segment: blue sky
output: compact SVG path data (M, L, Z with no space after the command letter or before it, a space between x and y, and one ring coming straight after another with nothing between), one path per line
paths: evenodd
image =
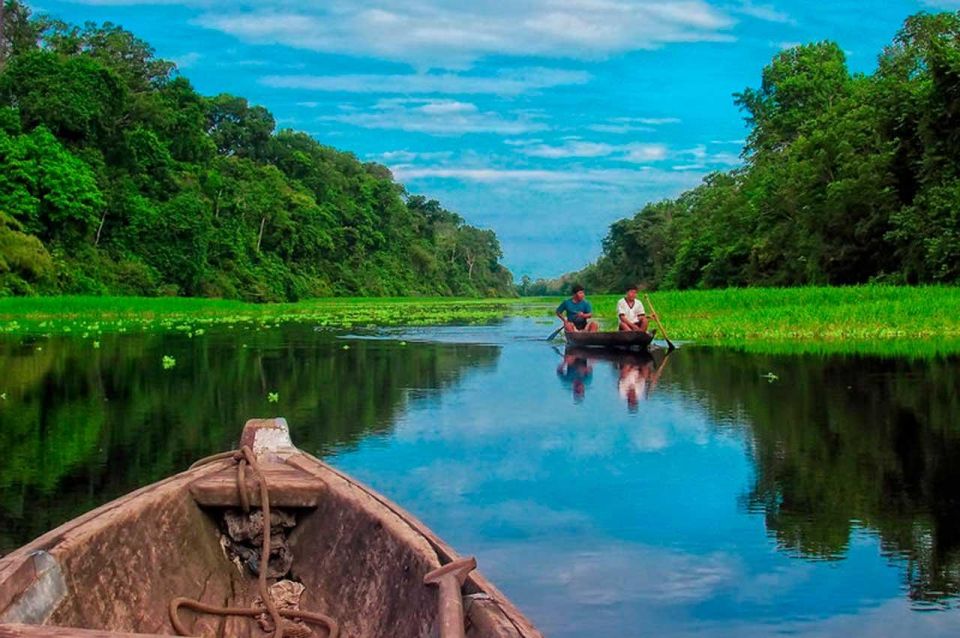
M960 9L960 0L910 0L813 2L787 1L516 0L512 2L441 0L329 0L322 2L222 0L38 0L31 8L77 23L89 20L119 23L151 43L159 55L174 61L203 94L234 93L269 108L281 126L306 131L322 142L388 165L411 192L435 197L475 225L495 229L504 249L504 261L516 276L548 277L579 268L596 258L609 224L638 210L644 203L675 195L697 184L706 173L736 166L746 130L731 94L759 83L761 69L779 49L797 43L831 38L844 47L852 70L869 72L905 17L920 10Z

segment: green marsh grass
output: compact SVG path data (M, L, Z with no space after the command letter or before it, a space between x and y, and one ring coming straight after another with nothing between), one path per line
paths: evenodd
M191 337L202 336L210 324L236 328L272 329L286 322L311 323L321 328L342 329L388 326L484 323L500 319L516 310L518 300L427 298L337 298L278 304L252 304L238 301L192 298L82 297L0 298L0 333L17 335L72 334L91 338L99 334L132 331L178 331Z
M737 348L758 353L859 353L898 356L934 356L960 353L960 287L859 286L855 287L757 288L701 291L663 291L651 295L672 341ZM546 337L556 324L552 313L561 298L483 299L437 298L332 298L282 304L253 304L236 301L186 298L80 297L0 298L0 335L72 335L96 342L100 334L110 332L163 331L180 332L192 338L201 337L207 328L218 325L227 329L268 330L287 322L311 323L321 328L343 330L407 325L414 326L487 323L511 316L536 317ZM615 305L620 295L589 296L604 330L616 328Z
M667 291L652 293L651 298L672 341L690 341L698 344L732 347L758 353L859 353L899 356L928 356L960 353L960 287L935 287L856 286L852 287L757 288L698 291ZM606 330L616 327L615 306L621 295L605 295L591 298L595 312Z

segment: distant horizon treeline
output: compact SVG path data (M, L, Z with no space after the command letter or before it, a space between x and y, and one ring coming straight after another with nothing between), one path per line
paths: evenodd
M566 293L569 282L578 281L594 292L619 292L629 281L654 290L753 286L844 285L874 282L901 284L960 283L960 13L920 13L908 18L892 43L883 49L874 74L849 74L843 49L828 40L780 51L763 71L761 85L734 95L751 128L744 150L744 166L710 175L699 186L675 198L648 204L632 217L611 224L598 260L584 269L555 280L521 281L518 292L533 295Z
M436 201L407 193L386 167L322 145L305 133L280 129L268 110L233 95L201 96L170 62L156 58L151 47L117 25L87 23L81 28L44 16L35 19L19 0L0 0L0 209L0 296L38 294L98 294L183 295L279 301L329 295L513 295L512 275L500 262L502 249L493 231L474 228Z

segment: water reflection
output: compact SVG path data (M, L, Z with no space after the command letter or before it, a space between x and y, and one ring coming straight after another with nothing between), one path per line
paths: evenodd
M625 401L629 412L636 413L639 409L640 402L647 400L658 382L664 365L670 356L661 350L625 350L568 346L561 354L561 362L557 368L557 374L563 384L571 388L575 404L583 401L587 386L597 365L610 365L616 374L618 394Z
M454 546L477 555L483 571L552 637L661 635L665 636L862 635L954 636L960 629L960 513L960 361L803 356L781 357L685 347L664 358L576 350L556 351L542 342L543 325L517 320L497 326L389 331L381 341L345 340L293 326L267 332L211 332L199 339L152 335L104 337L99 349L82 339L52 339L33 343L0 340L0 443L8 454L0 469L0 548L8 548L121 493L185 467L193 458L234 445L240 423L251 415L285 414L296 441L383 492L426 522ZM175 358L175 368L163 370L164 355Z
M0 468L0 554L56 525L121 494L185 468L192 460L235 445L242 423L251 416L284 415L289 420L295 442L305 450L321 454L341 450L366 437L384 435L412 396L425 396L457 382L468 369L496 365L499 347L430 344L408 349L394 342L353 342L349 345L329 334L317 333L309 326L287 326L281 331L223 331L192 339L184 335L104 335L94 347L92 339L62 338L27 340L0 339L0 394L0 448L5 452ZM172 368L164 369L165 355L176 362Z
M717 424L740 424L756 474L742 501L747 510L761 513L780 550L814 560L838 560L848 556L856 529L866 529L878 535L884 555L905 561L904 579L910 599L919 604L944 602L960 593L960 501L956 489L960 482L960 362L953 360L912 361L862 357L761 356L718 350L700 350L695 355L678 358L671 380L673 388L705 406ZM770 383L767 373L774 372L779 380Z
M592 377L593 369L588 358L581 352L567 352L562 355L562 359L556 370L557 376L563 385L570 388L575 403L581 403L585 396L586 388Z

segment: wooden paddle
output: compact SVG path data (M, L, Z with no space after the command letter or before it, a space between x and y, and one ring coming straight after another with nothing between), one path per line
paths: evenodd
M674 350L675 348L674 344L670 341L657 313L654 308L648 294L645 294L644 297L652 315L653 315L659 329L663 337L667 344L670 351Z
M558 334L560 332L564 329L564 324L562 323L560 327L551 334L546 340L548 341L552 341Z

